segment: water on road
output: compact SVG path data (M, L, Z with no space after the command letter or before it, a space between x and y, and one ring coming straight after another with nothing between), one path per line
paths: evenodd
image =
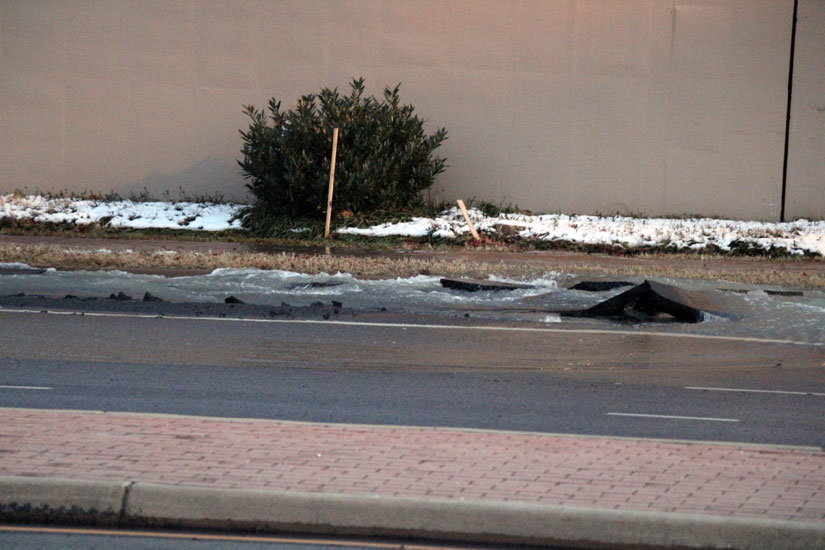
M247 269L218 269L207 275L170 278L154 275L131 274L119 271L59 271L51 269L43 273L17 271L13 268L25 268L19 264L0 264L6 268L0 278L0 296L22 293L62 297L69 294L81 297L104 297L121 292L139 299L147 292L168 301L187 302L223 302L229 295L249 303L277 306L286 303L292 306L306 306L319 302L327 304L334 300L349 308L365 310L379 308L416 314L471 315L475 318L508 322L550 323L560 327L572 322L554 313L561 310L584 309L623 292L627 287L605 292L569 290L570 284L579 278L575 274L548 272L539 278L519 280L490 277L495 281L525 284L530 288L513 290L468 292L443 288L439 277L419 275L415 277L383 280L363 280L346 273L308 275L294 272ZM723 336L733 336L789 340L812 343L825 343L825 291L807 289L802 296L768 294L765 287L716 281L657 279L664 283L692 291L708 291L719 298L725 310L697 324L671 323L632 323L603 320L592 322L602 329L645 330ZM643 280L631 277L624 280L637 283Z

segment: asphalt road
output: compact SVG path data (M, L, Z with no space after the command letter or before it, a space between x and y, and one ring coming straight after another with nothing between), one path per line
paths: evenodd
M316 537L273 536L224 533L198 533L151 531L140 531L0 525L0 548L20 550L107 550L116 548L122 550L335 550L472 550L476 547L414 543L407 541L365 541ZM491 546L484 546L485 550L492 550Z
M825 446L825 349L818 347L731 340L699 339L646 334L608 334L580 325L572 332L488 327L430 327L312 323L296 321L251 322L247 321L35 314L0 311L0 406L145 412L351 423L418 425Z

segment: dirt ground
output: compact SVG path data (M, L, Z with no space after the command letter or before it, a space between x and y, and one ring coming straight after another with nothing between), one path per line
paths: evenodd
M772 285L790 288L825 288L825 259L774 259L691 254L658 254L627 256L556 251L536 251L520 252L497 248L462 248L434 249L426 247L371 251L340 247L279 247L242 243L169 240L144 240L0 235L0 262L20 262L36 267L52 267L60 269L119 269L135 273L149 273L171 276L207 273L218 267L281 269L308 273L345 271L362 278L406 277L420 274L473 277L499 276L522 277L538 276L549 271L609 276L637 276L721 280L749 284Z

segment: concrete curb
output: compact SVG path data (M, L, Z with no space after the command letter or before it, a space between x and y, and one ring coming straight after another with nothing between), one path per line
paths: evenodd
M47 478L35 478L0 476L0 520L31 521L91 522L97 524L116 524L122 512L130 483Z
M548 506L526 503L435 499L218 489L121 482L103 482L44 478L0 477L0 521L29 521L82 522L108 525L195 528L243 528L261 531L339 535L409 537L458 542L507 543L580 548L597 547L647 549L680 548L762 550L825 548L825 523L796 522L742 518Z

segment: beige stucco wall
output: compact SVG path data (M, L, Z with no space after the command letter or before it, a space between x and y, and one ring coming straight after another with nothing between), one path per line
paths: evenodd
M791 115L787 183L786 218L793 219L801 217L814 218L825 218L825 0L800 0L799 6L795 52L793 91Z
M697 214L777 220L780 205L792 0L150 0L66 1L0 0L0 192L49 190L138 192L145 187L155 195L220 191L231 197L243 197L242 181L235 164L241 144L237 129L247 126L240 106L251 103L261 106L273 95L289 106L299 95L328 86L346 87L351 76L366 76L368 91L379 94L383 85L402 82L402 96L435 126L447 126L450 138L443 148L449 165L432 192L440 198L474 197L540 211L667 214ZM809 160L799 159L794 173L801 174ZM822 1L805 0L821 12ZM813 211L825 217L825 205Z

